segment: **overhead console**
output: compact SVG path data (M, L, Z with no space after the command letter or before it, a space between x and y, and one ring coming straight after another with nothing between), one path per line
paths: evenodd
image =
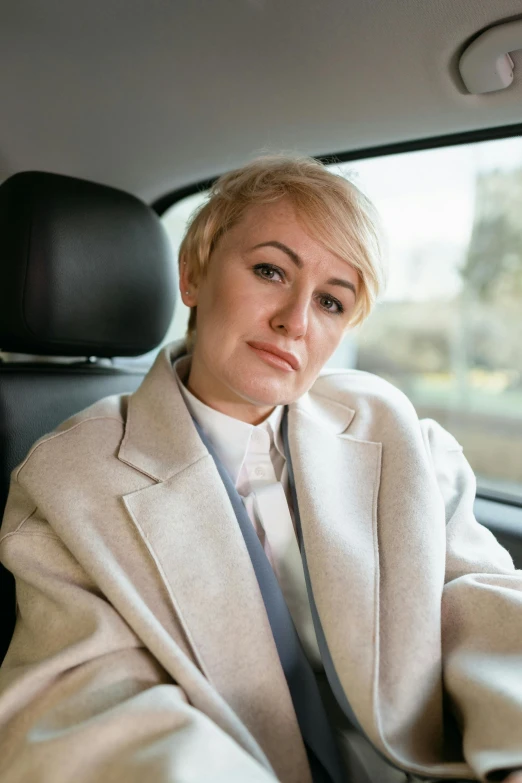
M522 49L522 20L499 24L490 28L481 33L470 43L461 56L459 63L460 74L468 91L473 94L481 94L505 89L510 86L514 78L514 63L509 53Z

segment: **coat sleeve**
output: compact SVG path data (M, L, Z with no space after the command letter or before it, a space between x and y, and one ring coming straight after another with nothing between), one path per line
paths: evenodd
M522 571L515 570L511 557L489 530L476 521L473 511L476 488L475 477L456 440L434 421L425 420L422 425L446 511L446 572L442 603L442 647L444 684L460 724L463 737L463 749L466 760L482 779L503 780L503 772L522 768Z
M0 778L3 783L101 783L142 783L149 780L158 783L269 783L276 778L205 715L191 706L183 690L172 680L100 591L43 519L18 485L13 482L2 530L0 553L2 562L15 575L17 591L17 624L12 642L0 672Z

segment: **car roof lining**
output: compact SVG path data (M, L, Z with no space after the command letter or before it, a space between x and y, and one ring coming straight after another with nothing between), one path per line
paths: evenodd
M207 180L261 152L291 150L319 156L330 150L358 150L519 123L522 97L522 52L514 52L515 81L507 90L480 96L467 94L458 74L458 59L465 45L484 29L498 22L522 18L519 0L437 0L433 2L374 0L227 0L215 4L204 0L150 0L107 0L102 4L55 0L21 0L5 7L0 30L0 60L4 77L0 86L0 103L5 120L0 148L0 178L28 169L70 174L128 190L149 202L187 184Z

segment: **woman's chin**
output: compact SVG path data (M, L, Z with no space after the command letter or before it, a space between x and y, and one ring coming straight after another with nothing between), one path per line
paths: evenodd
M299 396L294 394L288 383L283 383L276 379L266 379L268 378L253 380L251 377L247 382L239 384L235 382L232 387L238 396L259 407L274 406L291 402Z

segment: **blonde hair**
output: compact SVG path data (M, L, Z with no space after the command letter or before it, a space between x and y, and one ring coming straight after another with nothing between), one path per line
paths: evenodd
M305 217L307 231L330 251L349 262L358 271L360 283L355 307L350 322L351 327L361 323L369 314L384 286L385 278L382 256L381 234L377 215L369 199L350 181L327 170L324 165L311 158L275 155L260 157L240 168L220 177L210 189L208 199L193 214L180 247L180 263L186 263L191 281L196 284L205 273L211 256L219 239L233 226L239 222L248 208L253 205L275 202L284 197L290 199L299 216ZM192 307L189 319L186 338L189 351L193 344L195 333L197 307Z

